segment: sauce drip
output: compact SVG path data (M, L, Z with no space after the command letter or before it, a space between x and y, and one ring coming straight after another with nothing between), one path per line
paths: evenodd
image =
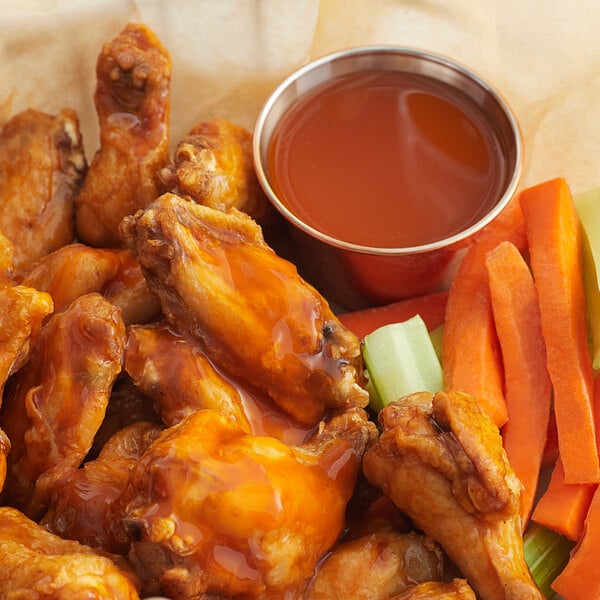
M505 176L500 143L482 109L460 91L423 75L390 71L369 71L336 78L310 91L290 108L276 128L269 149L268 166L274 190L288 209L316 230L344 241L365 246L395 248L427 244L453 235L480 220L498 200Z

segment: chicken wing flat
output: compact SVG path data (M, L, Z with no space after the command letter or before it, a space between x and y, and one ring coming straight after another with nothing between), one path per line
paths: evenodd
M98 294L89 294L76 299L64 312L56 313L47 321L35 342L28 361L6 385L3 410L0 414L0 425L9 437L12 447L8 459L8 473L5 489L5 503L19 508L36 520L43 512L54 484L79 466L92 444L95 435L103 419L112 384L121 367L125 341L125 328L118 310Z
M378 485L419 528L438 542L464 575L482 600L542 600L543 596L532 579L523 555L519 501L522 486L508 462L497 427L471 396L457 392L439 392L434 395L423 393L413 394L390 404L379 414L383 431L377 444L364 454L363 472L373 485Z
M122 560L118 565L108 555L100 555L87 546L53 535L15 509L7 507L0 507L0 597L13 599L58 600L72 599L77 600L89 599L100 600L135 600L139 598L137 580Z
M345 600L349 598L367 600L388 600L393 596L406 590L417 583L437 580L441 581L444 574L443 558L440 549L427 537L416 533L401 533L388 526L383 526L372 532L339 544L319 566L308 591L304 596L305 600Z
M169 426L176 424L190 413L202 408L210 408L234 420L246 431L250 430L240 394L237 389L220 375L201 352L198 343L174 332L165 321L149 325L129 326L125 356L125 369L132 378L136 386L146 395L153 398L165 424Z
M0 230L14 245L14 265L17 269L74 240L74 223L73 218L75 197L79 191L87 165L83 150L78 118L74 111L65 108L56 116L29 109L16 115L0 129Z
M167 51L153 32L143 25L130 23L111 41L104 45L99 55L96 68L97 84L94 98L100 126L100 147L91 164L76 204L76 230L78 239L90 245L112 247L119 246L118 225L122 218L155 199L157 195L157 173L168 161L171 62Z
M426 582L411 587L404 592L391 598L390 600L476 600L476 596L466 580L457 578L450 582Z
M120 263L119 269L113 278L107 281L102 291L103 295L113 304L121 309L125 325L149 323L158 320L162 317L160 303L157 296L148 289L147 283L137 259L127 249L114 249L113 251L119 259Z
M145 422L139 422L127 426L113 435L104 446L96 459L88 461L80 468L72 472L70 476L56 485L51 496L48 510L40 522L49 531L63 538L75 540L92 547L113 553L127 555L128 541L114 525L110 510L113 503L123 492L128 476L142 453L158 436L164 429L156 424Z
M341 324L321 295L300 277L294 265L280 257L265 243L260 227L244 213L234 209L224 212L187 201L173 194L166 193L144 210L123 220L121 229L124 241L137 257L147 278L149 287L160 299L164 316L180 331L194 336L201 342L204 352L215 365L241 381L248 381L268 394L278 406L302 424L314 425L329 412L338 412L368 403L368 394L362 386L363 376L359 339Z
M71 304L77 297L94 292L100 292L105 284L116 275L120 266L120 259L113 251L93 248L79 243L72 243L50 253L34 263L23 276L22 284L47 292L52 296L55 311L59 311Z
M244 128L221 118L197 124L175 148L173 162L159 173L163 192L170 192L189 198L196 202L220 210L227 210L233 207L245 212L261 223L270 214L270 205L258 182L253 163L252 134Z
M320 558L334 543L343 530L345 508L353 489L362 452L374 433L358 413L346 413L328 422L308 446L291 447L273 438L248 435L233 421L208 408L194 412L164 432L145 452L134 468L123 496L115 505L123 516L122 521L133 541L129 556L143 581L155 582L146 593L162 593L174 600L185 598L259 598L268 593L275 597L298 597Z

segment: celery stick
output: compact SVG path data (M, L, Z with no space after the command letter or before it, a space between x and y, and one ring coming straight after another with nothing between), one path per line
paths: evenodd
M586 301L586 308L590 347L594 370L600 370L600 293L598 275L596 265L600 264L600 187L574 196L574 202L580 217L582 232L583 277Z
M582 226L583 274L584 287L586 302L586 313L589 335L590 350L592 357L593 366L595 370L600 370L600 291L597 274L596 266L588 237L584 228Z
M442 343L444 326L443 324L429 332L430 337L431 339L438 358L441 363L442 359Z
M575 544L563 536L535 523L531 523L524 537L524 555L533 577L545 597L549 599L555 597L555 592L551 589L551 584L564 568L568 561L570 553Z
M588 191L576 194L572 197L583 226L587 234L596 266L600 264L600 187Z
M374 393L371 397L371 407L377 412L390 402L410 393L421 391L435 392L442 389L442 371L440 362L426 326L421 317L418 315L406 321L381 327L364 338L363 354Z

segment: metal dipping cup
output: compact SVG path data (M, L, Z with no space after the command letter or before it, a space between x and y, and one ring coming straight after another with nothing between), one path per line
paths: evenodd
M375 46L349 49L324 56L300 68L279 85L264 105L255 125L253 143L255 167L259 181L270 201L283 217L290 234L299 271L303 277L317 288L332 304L344 310L353 310L378 305L447 289L458 262L473 235L494 220L516 193L522 169L522 140L517 120L503 98L486 82L470 70L446 57L415 49L392 46ZM277 124L294 102L316 87L336 77L370 70L389 70L424 75L459 89L479 107L495 133L501 150L505 173L499 194L491 209L476 222L462 231L431 243L407 247L371 247L336 239L307 224L290 210L274 190L268 165L269 145Z

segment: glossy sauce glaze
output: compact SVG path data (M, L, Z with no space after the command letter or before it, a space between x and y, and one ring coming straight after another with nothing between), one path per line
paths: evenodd
M288 209L314 229L338 239L364 246L393 248L423 245L452 236L481 219L498 200L505 177L500 142L482 110L464 94L446 84L422 75L392 71L369 71L339 77L318 86L299 99L282 118L275 131L269 148L268 167L273 188Z

